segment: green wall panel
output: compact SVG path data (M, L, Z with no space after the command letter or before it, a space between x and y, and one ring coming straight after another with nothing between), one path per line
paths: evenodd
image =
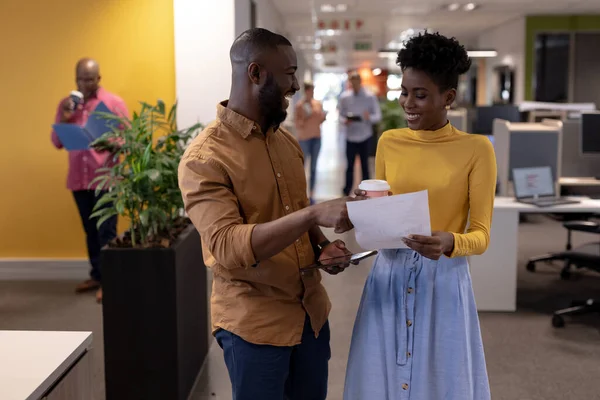
M534 64L534 56L535 36L537 33L556 32L573 32L600 31L600 15L553 15L551 16L532 16L526 17L526 42L525 47L526 51L525 58L525 83L524 94L525 100L533 100Z

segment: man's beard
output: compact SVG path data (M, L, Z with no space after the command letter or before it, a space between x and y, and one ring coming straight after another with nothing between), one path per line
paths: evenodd
M267 79L264 86L260 89L258 98L261 115L264 116L267 127L277 127L287 118L287 111L283 109L283 94L277 85L272 74L268 73Z

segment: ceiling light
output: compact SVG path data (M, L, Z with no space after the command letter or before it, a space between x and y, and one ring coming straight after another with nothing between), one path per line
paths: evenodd
M467 52L469 57L474 58L485 58L496 57L497 55L497 51L491 50L472 50Z
M474 10L477 6L475 3L469 3L465 5L464 8L466 11L470 11Z
M323 55L319 53L316 53L314 56L315 60L321 60L323 59Z
M372 70L373 75L375 76L379 76L382 72L383 71L379 68L376 68Z
M320 8L321 12L327 13L330 12L335 12L335 8L333 5L329 4L322 4Z
M448 10L451 11L455 11L459 9L460 8L460 4L456 3L453 3L448 5Z
M339 12L343 12L347 11L347 5L345 4L339 4L336 6L336 10Z

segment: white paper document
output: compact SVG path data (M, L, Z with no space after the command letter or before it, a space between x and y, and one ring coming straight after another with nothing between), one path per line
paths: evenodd
M357 243L364 249L373 250L407 248L401 239L411 234L430 236L431 232L428 198L428 192L426 190L417 192L352 202L348 202L347 206L350 219L354 226Z

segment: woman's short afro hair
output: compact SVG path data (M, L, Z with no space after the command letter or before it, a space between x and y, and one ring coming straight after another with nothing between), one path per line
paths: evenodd
M400 66L403 71L408 68L413 68L421 71L427 74L439 87L442 92L446 90L457 88L459 75L466 73L469 69L471 65L471 61L464 47L454 38L448 38L438 33L431 33L425 32L413 37L406 42L404 48L398 52L396 64Z

